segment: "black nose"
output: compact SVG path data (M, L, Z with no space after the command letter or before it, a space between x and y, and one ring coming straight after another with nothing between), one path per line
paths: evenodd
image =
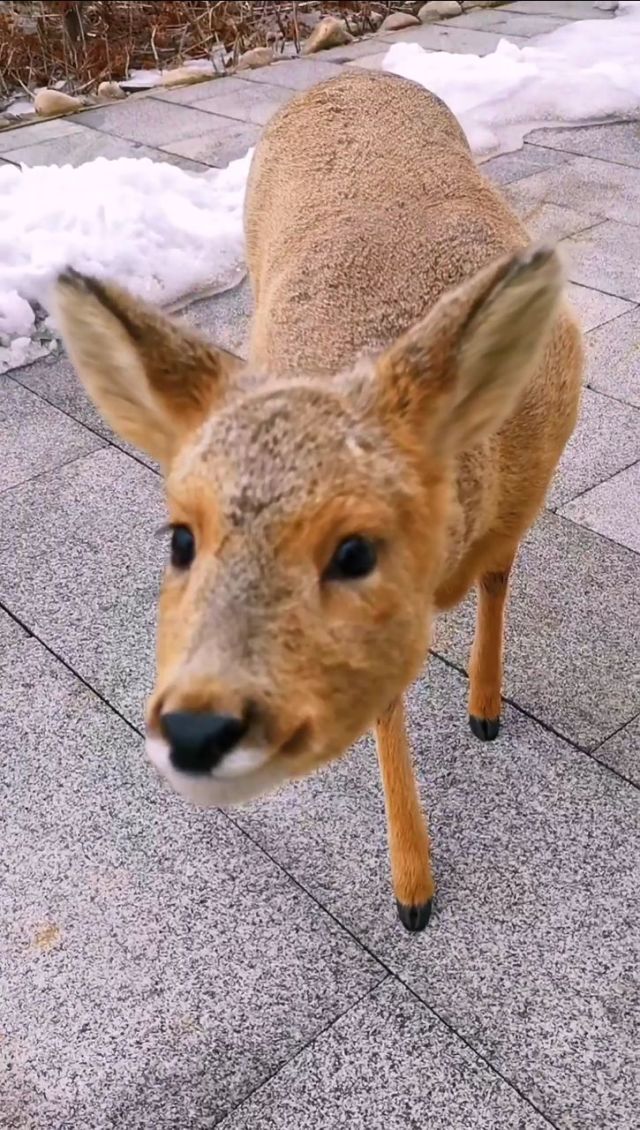
M206 774L229 752L236 746L246 732L247 724L245 720L229 715L209 713L173 712L161 716L161 729L170 746L170 760L174 767L186 773L199 774Z

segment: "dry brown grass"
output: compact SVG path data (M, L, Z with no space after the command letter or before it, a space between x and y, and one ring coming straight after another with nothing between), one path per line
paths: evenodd
M304 17L314 11L327 12L339 10L355 32L369 29L371 12L401 6L382 2L277 2L270 0L114 0L5 0L0 7L0 89L5 95L19 87L30 90L65 80L70 90L88 90L103 79L122 79L133 68L165 67L187 59L206 58L224 50L227 65L242 51L261 44L293 42L298 46L309 30Z

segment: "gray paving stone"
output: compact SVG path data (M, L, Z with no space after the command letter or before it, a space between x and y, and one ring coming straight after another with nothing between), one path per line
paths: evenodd
M510 194L517 194L523 205L537 203L543 201L566 206L593 217L593 221L608 219L619 221L624 224L640 223L640 170L587 157L575 157L559 166L536 173L510 186Z
M595 756L601 761L640 787L640 715L625 727L620 730L597 749Z
M112 160L122 158L149 159L177 165L187 170L199 171L205 167L194 162L166 154L155 148L82 126L53 139L28 145L29 131L24 131L25 145L5 152L4 157L13 162L29 166L70 165L75 167L100 157Z
M576 234L562 245L566 251L570 267L570 278L577 283L601 289L614 295L640 303L640 228L630 224L608 221Z
M268 67L258 69L248 72L244 76L244 80L255 83L286 87L292 90L306 90L320 82L324 81L341 73L341 66L336 63L327 62L322 59L304 58L297 58L272 64Z
M120 439L104 421L93 405L76 375L71 362L63 355L58 354L37 361L27 367L11 371L11 378L34 392L44 401L57 407L98 435L141 461L156 471L158 466L147 455Z
M374 54L362 56L350 62L347 66L379 71L383 70L383 64L388 52L389 44L385 44L385 50Z
M513 12L531 15L549 15L563 20L594 19L608 19L613 18L611 14L595 8L590 0L520 0L520 2L510 3L504 7L504 12Z
M161 147L163 152L176 154L182 157L216 167L225 167L232 161L244 155L257 141L261 132L260 127L209 113L202 112L202 116L208 118L211 124L210 130L197 137L169 143Z
M253 301L249 282L247 277L239 286L222 294L193 303L179 315L198 328L217 344L241 356L246 356L247 350L250 319L253 311Z
M517 191L520 181L513 184L503 185L504 194L525 224L532 238L540 240L559 241L578 232L585 230L593 225L593 218L569 207L541 201L524 203L519 199Z
M259 126L266 124L274 113L292 97L293 93L285 87L266 84L247 83L239 90L235 89L227 94L222 91L212 98L198 102L199 109L229 118Z
M194 811L166 791L145 763L139 737L33 640L14 645L2 660L3 734L7 751L0 788L4 835L0 892L2 990L0 997L3 1060L10 1065L2 1084L2 1126L46 1130L55 1127L154 1130L211 1126L385 976L380 966L220 813Z
M159 147L172 142L206 135L211 126L210 119L199 110L195 108L147 97L135 97L119 103L86 111L82 117L82 124L112 135L151 146Z
M68 136L76 132L82 132L82 128L78 123L78 118L74 121L72 117L62 118L43 121L36 120L30 124L10 129L0 131L0 154L18 148L18 149L45 141L55 140L61 137Z
M640 168L640 121L617 124L613 122L600 125L537 131L530 135L528 140L532 147L544 147Z
M156 603L160 573L165 554L165 544L155 533L165 517L160 480L150 470L114 448L106 448L34 481L0 494L0 527L4 531L0 551L0 602L137 726L142 726L144 702L152 681Z
M354 40L352 43L322 51L321 60L329 62L338 62L342 61L349 62L358 61L379 52L380 48L380 36L367 36L369 37ZM388 43L382 45L388 49Z
M518 13L501 7L494 9L475 9L456 17L453 26L457 28L466 28L503 35L508 37L517 36L528 38L551 32L565 25L566 19L549 14L533 14Z
M0 609L0 648L3 650L0 654L4 654L6 648L11 644L19 641L28 638L28 633L11 617L4 610Z
M630 404L640 407L640 309L634 309L611 322L594 330L586 337L586 381L588 386Z
M592 748L640 711L640 653L636 642L640 637L640 560L638 556L559 516L547 513L540 519L524 545L514 572L512 599L507 621L505 689L506 696L582 748ZM466 670L474 625L474 597L438 621L434 645L437 652Z
M561 460L547 503L549 507L555 509L563 506L579 495L604 482L640 458L640 410L586 388L583 397L580 420Z
M519 180L545 168L553 167L569 159L566 155L555 150L548 150L531 146L525 143L522 149L511 153L507 153L480 163L481 171L495 183L502 185Z
M435 916L424 934L409 936L397 923L388 880L383 805L372 742L364 741L348 759L241 812L241 825L369 947L444 1019L541 1110L553 1125L569 1130L611 1130L634 1125L637 1097L637 1049L640 1036L637 971L640 960L640 797L634 788L513 709L507 709L503 736L490 747L476 742L466 723L466 683L457 673L434 661L410 696L410 727L423 800L430 817L438 890Z
M601 483L563 507L560 512L564 516L640 554L640 462L636 462L605 482ZM640 431L636 422L636 436ZM640 413L636 413L640 421Z
M207 101L221 94L227 96L235 91L243 90L245 84L243 79L233 76L225 75L215 79L172 89L159 87L154 88L149 92L148 97L166 102L187 106L196 106L202 101Z
M585 333L635 308L634 304L591 288L571 283L567 285L567 293L575 310L579 317Z
M545 1130L549 1124L501 1080L396 980L389 979L317 1040L222 1123L221 1130L312 1130L349 1126L351 1130L372 1130L373 1126L391 1130L424 1127L434 1130Z
M484 55L493 53L502 38L520 47L526 46L529 42L526 38L515 35L501 35L462 27L458 28L455 21L448 21L443 24L432 24L410 27L397 32L386 33L379 38L389 44L401 42L416 43L429 50L441 50L454 53Z
M103 446L103 440L5 376L0 383L0 433L2 437L2 457L0 461L0 492L30 480L41 474L79 458Z

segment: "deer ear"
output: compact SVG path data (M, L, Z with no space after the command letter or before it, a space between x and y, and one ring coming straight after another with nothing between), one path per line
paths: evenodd
M422 431L432 443L449 451L465 449L498 430L515 409L541 358L562 298L563 274L556 251L544 248L534 248L489 265L462 286L445 294L423 320L396 341L379 359L375 373L379 406L391 427L394 418Z
M117 286L103 283L70 270L59 276L54 293L54 311L67 351L86 390L105 419L121 437L146 451L164 465L169 461L183 437L201 423L222 398L230 375L243 363L233 355L212 346L197 334L136 299Z

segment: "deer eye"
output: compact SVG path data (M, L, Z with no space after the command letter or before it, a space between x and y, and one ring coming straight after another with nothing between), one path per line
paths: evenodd
M171 531L171 562L174 567L178 569L187 569L192 563L194 559L196 550L195 538L191 529L185 525L174 525Z
M350 536L342 541L337 547L325 572L325 579L336 581L346 581L364 578L373 572L377 564L377 550L375 545L370 539L359 536Z

